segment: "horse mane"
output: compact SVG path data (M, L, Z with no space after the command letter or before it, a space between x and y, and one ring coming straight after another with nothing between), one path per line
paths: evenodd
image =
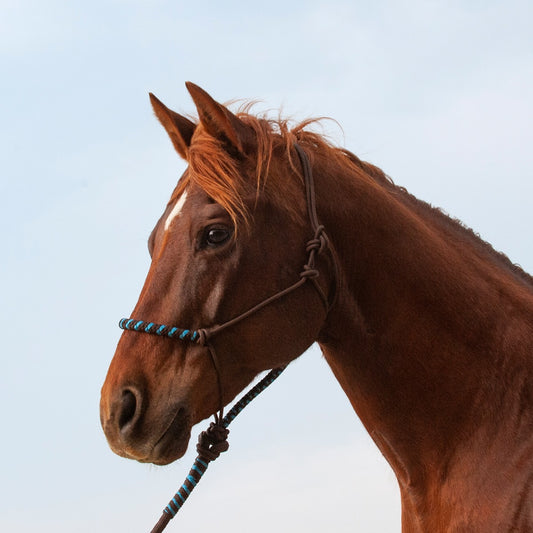
M393 180L378 167L362 160L348 150L336 146L324 135L308 128L321 122L324 118L313 118L305 120L293 126L289 120L281 118L273 119L263 116L258 117L249 113L252 103L245 105L236 115L254 131L257 139L254 188L256 197L265 193L269 199L296 220L300 220L302 215L298 208L300 191L291 180L279 179L284 173L270 173L274 154L285 155L297 179L303 182L302 174L292 156L294 142L309 147L308 154L312 162L314 153L318 154L352 174L368 176L426 219L430 218L445 233L452 234L469 243L479 255L492 259L495 263L509 271L519 280L533 288L533 278L504 254L497 251L470 228L457 219L451 217L442 210L413 196L404 188L396 185ZM175 190L170 202L180 195L190 182L194 182L229 213L236 228L242 223L249 228L251 214L244 200L252 188L243 178L239 159L230 154L221 141L207 134L200 124L196 129L189 152L189 168ZM268 183L277 176L277 183Z
M376 166L361 160L355 155L347 150L341 149L352 163L383 186L401 197L405 203L418 212L429 214L437 224L448 232L454 233L467 240L480 253L494 260L501 266L508 270L517 278L528 285L533 287L533 277L523 270L520 265L513 263L505 254L494 249L491 244L483 240L479 234L475 232L460 220L449 215L443 210L415 197L403 187L396 185L392 179Z

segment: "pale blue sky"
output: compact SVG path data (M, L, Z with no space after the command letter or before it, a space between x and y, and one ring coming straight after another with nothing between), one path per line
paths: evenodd
M343 127L327 126L337 142L384 169L399 184L464 221L510 258L532 273L533 117L533 9L530 1L272 1L267 3L116 0L107 2L0 0L0 68L1 76L0 181L3 253L0 264L2 341L0 387L2 409L0 531L36 532L148 532L189 468L194 452L170 467L156 468L121 459L108 450L98 419L99 391L120 333L116 323L133 308L149 264L146 240L184 167L151 112L147 94L150 90L176 111L194 111L183 81L192 80L221 101L239 98L261 99L260 110L280 108L293 117L331 116ZM399 532L399 501L394 476L370 441L317 350L312 348L232 425L231 451L217 461L168 531L203 532L216 525L218 531L294 532Z

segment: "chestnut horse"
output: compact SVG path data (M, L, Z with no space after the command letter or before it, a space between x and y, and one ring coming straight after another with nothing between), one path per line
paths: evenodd
M380 169L327 142L304 123L290 129L286 121L257 118L245 112L234 114L194 84L186 84L200 116L197 124L174 112L151 95L154 111L180 156L189 164L148 241L152 264L132 316L164 324L201 328L223 324L297 281L307 255L305 244L313 236L308 221L302 166L295 149L296 143L308 155L315 179L317 214L328 236L327 246L317 256L315 285L308 283L218 333L212 340L218 359L218 375L205 346L125 330L121 338L101 392L101 421L110 446L119 455L147 463L168 464L185 454L192 426L219 410L219 391L226 405L262 371L288 364L316 341L365 427L394 470L401 490L403 532L475 531L480 532L533 531L533 279L464 226L394 185Z

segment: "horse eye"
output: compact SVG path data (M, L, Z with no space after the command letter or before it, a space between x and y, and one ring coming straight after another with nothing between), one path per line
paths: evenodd
M229 240L231 233L226 228L218 227L212 227L208 228L204 235L204 241L206 246L213 247L220 246Z

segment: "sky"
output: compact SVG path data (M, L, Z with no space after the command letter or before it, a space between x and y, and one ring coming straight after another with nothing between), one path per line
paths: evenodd
M177 112L191 113L195 110L183 83L189 80L205 88L216 100L258 99L257 109L300 119L312 116L332 117L326 128L336 142L376 165L412 193L457 217L530 273L533 269L531 238L533 183L533 4L528 1L349 1L191 2L156 0L64 1L0 0L0 191L2 234L0 321L3 332L0 375L1 435L0 531L31 532L149 531L190 468L195 451L166 468L144 465L117 457L109 450L99 423L99 392L121 331L116 323L134 307L149 265L146 241L184 167L149 108L149 90ZM230 450L216 462L167 531L257 531L399 532L400 504L395 476L370 440L315 345L231 425ZM192 430L196 436L205 422Z

